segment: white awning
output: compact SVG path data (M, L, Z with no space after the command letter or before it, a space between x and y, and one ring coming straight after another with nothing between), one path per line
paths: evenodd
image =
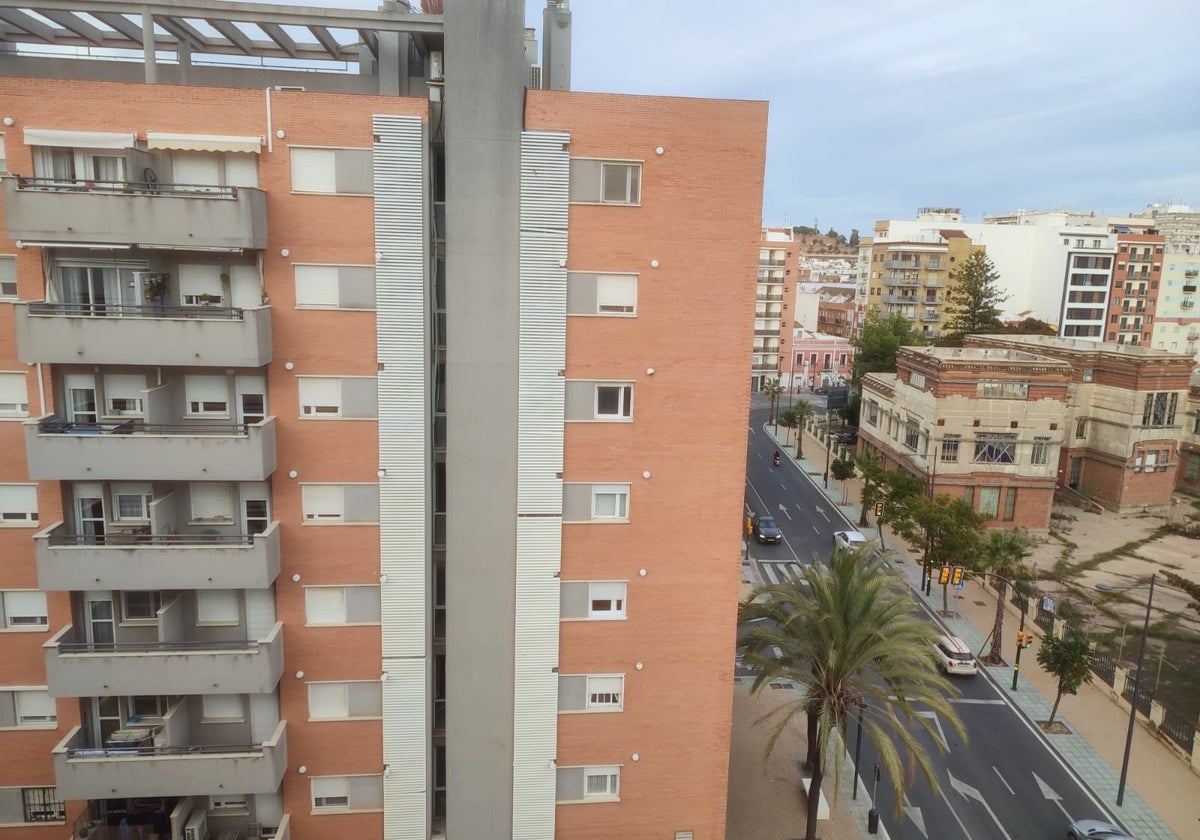
M240 136L181 134L158 132L147 132L148 148L187 151L260 153L263 138L254 136Z
M24 141L26 145L95 149L123 149L133 147L136 139L136 133L123 133L76 131L24 128Z

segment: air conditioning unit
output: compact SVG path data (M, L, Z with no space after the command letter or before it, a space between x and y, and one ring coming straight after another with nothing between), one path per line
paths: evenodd
M429 72L429 81L444 81L443 56L442 51L430 51Z
M542 88L542 80L543 76L542 71L542 65L535 64L530 67L530 73L528 85L529 89L533 89L537 90Z
M184 829L183 840L206 840L208 832L207 825L207 813L202 810L196 810L189 818Z

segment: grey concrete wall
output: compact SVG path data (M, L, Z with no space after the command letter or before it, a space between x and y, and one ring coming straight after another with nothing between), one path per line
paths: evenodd
M94 694L96 685L105 685L110 693L134 695L176 695L269 693L273 691L282 674L283 662L282 623L277 623L268 638L244 651L195 651L172 653L116 653L62 654L55 643L44 646L47 682L51 695L57 697L85 697ZM195 729L198 743L221 743L207 739L210 723ZM62 640L70 640L74 633L69 633ZM234 743L242 743L248 740L246 736Z
M205 318L203 308L196 308L195 317L71 317L63 315L30 315L28 303L14 304L19 359L29 362L76 364L85 357L91 364L144 366L149 354L165 366L223 366L243 368L258 368L272 362L271 307L245 309L240 320L217 317Z
M197 753L156 757L140 756L67 758L67 746L84 746L81 731L77 726L54 751L55 780L63 799L101 799L117 797L208 795L234 791L246 793L271 793L277 791L287 766L286 723L282 721L271 739L260 753Z
M276 454L274 416L259 424L250 425L247 435L215 435L87 434L39 434L37 420L24 425L29 475L33 479L189 481L200 475L211 481L262 481L274 472Z
M199 193L183 195L163 193L121 193L93 191L18 190L14 178L3 178L3 192L8 238L36 241L130 244L153 246L210 247L260 249L267 247L266 193L256 188L238 188L236 199Z
M518 406L520 133L523 123L523 6L521 0L476 0L445 5L446 82L447 400L447 835L452 837L511 838L513 814L513 726Z

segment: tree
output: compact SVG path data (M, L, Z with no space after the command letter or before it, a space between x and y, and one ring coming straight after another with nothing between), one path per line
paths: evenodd
M889 521L897 535L914 544L920 543L924 548L923 567L928 575L935 567L962 562L977 555L984 518L963 500L944 494L938 494L931 499L924 495L907 497L903 502L903 509L892 515ZM943 611L948 611L948 584L943 584Z
M1009 581L1023 577L1025 572L1022 561L1031 551L1031 543L1025 532L1016 529L1009 531L992 531L983 539L977 568L982 571L997 576L997 604L992 633L991 647L985 659L986 664L1002 665L1001 647Z
M848 247L857 248L860 246L860 234L858 229L852 229L848 242Z
M1057 335L1057 330L1054 325L1032 317L1026 317L1017 323L1006 327L1006 332L1018 334L1032 334Z
M861 509L858 527L864 527L868 526L867 511L874 508L876 502L882 498L883 489L882 487L885 471L882 463L876 455L867 449L858 453L855 458L856 463L863 480L860 497Z
M1094 655L1092 647L1084 635L1070 632L1065 638L1060 639L1052 635L1044 637L1037 654L1037 661L1045 670L1058 679L1057 695L1048 722L1053 724L1062 697L1066 694L1075 695L1081 685L1092 682L1091 663Z
M845 482L855 477L856 471L854 460L850 458L838 458L833 461L830 468L833 479L843 482L843 504L846 504L846 495L847 491Z
M879 754L879 763L887 770L899 803L903 798L903 784L912 766L918 766L932 788L938 790L937 773L920 739L923 735L944 751L934 717L923 715L917 704L931 710L965 739L965 728L946 696L958 693L938 672L930 652L937 630L916 615L905 589L885 563L866 548L853 551L835 550L828 566L814 562L787 583L760 586L739 609L739 622L755 622L744 631L745 663L758 670L750 691L755 694L778 679L788 679L803 687L800 695L763 718L776 718L764 754L764 761L772 754L781 735L798 716L807 719L809 781L806 839L816 838L819 791L831 758L836 781L849 721L865 707L862 727Z
M768 423L777 424L777 409L779 396L785 391L777 377L772 379L766 379L762 382L760 390L770 398L770 406Z
M803 432L808 420L814 413L813 405L805 400L798 400L793 409L794 410L797 424L797 446L796 453L797 457L802 457L802 446Z
M883 313L876 307L871 307L867 312L853 342L856 351L852 366L851 382L856 388L860 385L865 374L869 372L894 372L896 368L896 354L899 347L907 345L925 345L924 338L903 315L896 313L888 315Z
M974 251L959 266L950 272L950 284L947 292L946 307L947 317L941 336L945 342L960 346L964 337L969 334L1006 331L999 319L1000 305L1010 297L1000 287L1000 277L992 262L983 251Z
M786 429L785 442L790 439L791 430L798 427L798 409L795 405L780 412L778 416L778 425Z

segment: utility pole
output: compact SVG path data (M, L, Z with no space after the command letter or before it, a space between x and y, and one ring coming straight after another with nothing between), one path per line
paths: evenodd
M1018 640L1014 665L1014 669L1011 690L1016 691L1018 683L1019 670L1022 650L1023 648L1024 631L1028 602L1026 599L1026 609L1022 609L1019 629L1018 634Z
M1141 679L1148 638L1148 631L1155 580L1155 573L1151 573L1150 584L1143 629L1141 646L1135 675L1133 696L1131 700L1130 716L1124 749L1123 759L1116 801L1117 806L1123 806L1123 802L1129 764L1133 732L1136 724L1137 704L1140 694Z
M831 413L828 407L828 398L827 398L825 435L826 451L826 456L824 476L824 488L828 490L829 482L829 469L831 449Z

